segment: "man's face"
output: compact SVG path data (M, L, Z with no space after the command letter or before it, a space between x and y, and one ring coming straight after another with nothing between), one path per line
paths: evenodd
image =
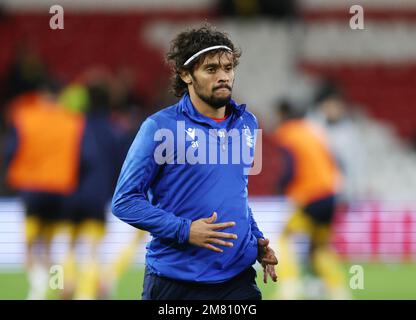
M327 99L320 105L321 109L325 116L327 121L330 123L334 123L342 119L345 115L345 107L343 101L339 99L336 97L331 97Z
M207 55L202 63L196 67L191 77L192 79L192 85L196 95L202 100L212 107L217 109L223 107L229 102L231 98L234 79L234 74L233 57L231 53L226 52L224 53L218 53L214 55Z

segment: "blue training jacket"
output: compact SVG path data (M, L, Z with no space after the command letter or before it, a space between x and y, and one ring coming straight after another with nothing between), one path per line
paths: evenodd
M219 123L199 113L193 106L188 94L185 94L179 102L152 115L144 121L130 148L120 173L112 204L113 214L123 221L137 228L149 231L153 238L147 246L146 264L150 271L158 275L174 279L207 283L216 283L226 281L255 263L258 251L256 239L264 237L258 228L248 204L248 176L245 170L253 165L244 160L232 161L232 138L218 132L224 131L238 133L242 145L250 149L250 155L254 153L255 130L258 126L255 116L246 110L246 105L237 105L232 99L229 105L231 112L227 119ZM220 253L189 244L188 240L191 222L198 219L210 217L214 211L218 213L216 223L231 221L236 221L236 226L217 231L237 234L238 240L225 239L234 243L233 247L221 247L224 251ZM228 162L220 159L222 152L228 152ZM195 156L200 156L199 162L195 163ZM234 153L234 158L238 153L238 147ZM242 160L242 147L239 155Z

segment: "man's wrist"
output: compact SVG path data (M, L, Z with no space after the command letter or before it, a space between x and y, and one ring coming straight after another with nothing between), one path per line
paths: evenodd
M261 239L265 239L263 233L261 231L257 230L258 231L253 231L253 235L255 236L257 240Z
M178 237L177 242L180 244L187 243L189 240L190 231L190 227L192 222L192 220L185 218L178 218L181 220L178 232Z

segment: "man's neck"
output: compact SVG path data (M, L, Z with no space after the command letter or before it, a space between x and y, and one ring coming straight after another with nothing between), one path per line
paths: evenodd
M201 99L198 95L191 91L189 92L191 101L193 105L197 110L199 113L207 117L212 118L221 119L225 117L226 109L226 105L217 109L211 106Z

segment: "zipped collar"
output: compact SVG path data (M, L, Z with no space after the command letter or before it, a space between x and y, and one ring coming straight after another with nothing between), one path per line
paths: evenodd
M180 110L185 114L192 120L196 122L208 124L212 127L219 127L220 123L216 122L210 118L205 116L198 112L196 108L193 105L188 92L184 94L184 95L178 103ZM228 104L231 107L230 122L234 122L237 119L243 115L246 109L246 105L244 104L238 105L232 98Z

